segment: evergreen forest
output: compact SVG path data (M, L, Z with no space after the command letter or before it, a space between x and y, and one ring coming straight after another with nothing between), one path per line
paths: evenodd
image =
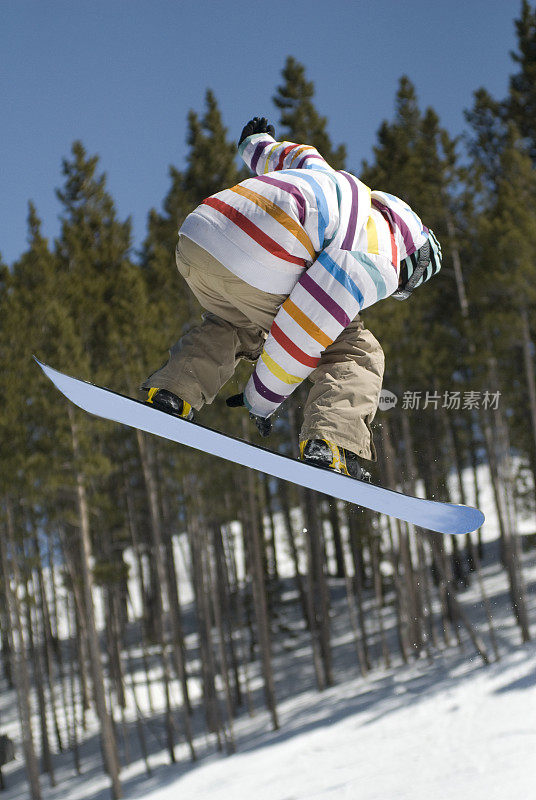
M265 714L267 727L279 729L278 703L308 680L320 693L347 675L349 661L364 680L379 667L397 669L419 658L430 661L447 648L462 648L484 666L500 658L502 645L481 569L494 563L505 577L519 644L531 638L530 588L523 573L523 559L536 545L536 10L525 0L516 23L517 38L507 96L495 99L484 87L476 89L463 136L450 136L433 108L422 109L413 83L401 76L391 118L379 124L372 157L361 164L349 164L344 143L333 143L304 65L289 55L269 109L243 109L246 117L265 113L275 125L277 139L315 145L333 167L355 173L369 186L402 197L435 232L444 249L442 273L404 304L385 300L362 313L365 323L382 343L386 356L384 387L399 398L395 408L379 410L372 426L378 455L372 480L388 487L440 500L478 505L488 491L499 538L490 543L485 529L463 537L441 536L85 414L64 400L38 369L31 355L66 373L143 400L139 384L166 360L168 348L200 318L202 309L174 268L174 251L180 222L206 197L249 177L235 150L239 132L226 130L216 95L208 89L202 109L188 113L188 154L183 168L169 167L169 189L159 209L149 209L143 245L134 249L130 218L119 218L100 158L76 140L62 162L56 192L61 205L61 231L53 242L44 237L38 208L28 202L26 250L14 264L0 263L0 640L0 670L6 685L17 693L21 748L31 799L39 800L44 784L56 784L56 759L69 757L76 772L84 772L84 740L96 734L113 799L123 796L121 771L137 753L151 772L151 752L164 750L170 763L201 759L213 751L235 752L234 721L244 715ZM307 384L300 387L278 413L270 440L262 441L245 413L225 407L225 398L243 390L252 366L242 362L221 395L196 417L202 424L294 456ZM478 587L483 617L476 623L463 599L468 587Z

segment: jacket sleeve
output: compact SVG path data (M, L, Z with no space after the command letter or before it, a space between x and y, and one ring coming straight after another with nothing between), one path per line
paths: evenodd
M274 319L262 353L244 391L244 400L251 412L262 417L269 417L278 407L316 367L324 350L336 339L361 310L395 292L398 281L397 271L387 257L363 252L343 250L334 246L328 246L302 275Z
M239 146L238 151L247 166L255 173L259 175L278 170L287 169L305 169L318 168L333 170L313 146L296 144L291 142L277 142L271 135L264 133L250 135Z

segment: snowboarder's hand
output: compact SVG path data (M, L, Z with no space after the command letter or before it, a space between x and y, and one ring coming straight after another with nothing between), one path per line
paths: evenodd
M255 117L247 123L243 129L241 136L238 143L238 147L247 137L257 133L267 133L274 138L275 132L274 126L268 123L267 117L258 118L260 117Z
M259 433L262 437L266 437L270 435L272 428L272 423L270 418L264 418L250 413L250 420L254 421Z
M255 422L255 424L261 436L266 437L271 433L272 423L270 418L265 418L249 413L250 419ZM226 403L228 407L241 407L245 406L243 393L240 393L227 398Z

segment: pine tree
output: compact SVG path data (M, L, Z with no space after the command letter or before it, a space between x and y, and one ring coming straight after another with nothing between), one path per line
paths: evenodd
M536 392L532 359L536 300L534 277L536 270L534 247L536 240L536 173L529 153L514 124L509 124L507 142L501 155L501 165L488 209L480 218L478 231L482 253L482 268L474 277L481 283L486 280L487 289L480 297L478 304L482 323L480 333L500 363L503 400L514 413L510 415L509 423L516 446L529 455L533 475L536 475Z
M378 143L373 147L374 163L372 168L367 162L363 162L361 174L364 181L374 188L382 188L410 203L411 188L416 178L421 172L418 149L422 119L414 86L408 77L404 76L400 79L395 101L395 116L392 122L385 121L381 124L377 135Z
M61 294L53 291L56 261L40 231L40 223L34 206L30 202L28 220L28 249L14 265L11 271L3 274L1 303L3 324L0 333L0 358L3 368L0 421L2 432L0 439L0 493L7 523L2 539L8 538L11 551L11 564L7 565L7 549L2 557L3 565L14 578L17 588L13 597L12 610L17 651L14 655L19 661L17 687L26 697L19 699L23 716L28 718L28 707L32 701L28 674L23 665L29 658L24 648L29 645L31 653L39 652L41 645L39 628L33 626L35 600L30 590L32 559L28 557L29 543L56 513L54 506L57 489L54 466L58 440L51 436L51 430L61 437L61 419L57 405L51 404L37 367L32 358L32 353L42 354L43 344L53 329L50 321L62 319ZM42 733L41 742L44 761L52 779L53 773L46 720L47 712L40 656L34 660L34 685L37 693ZM33 747L27 731L23 734L26 758L31 760ZM26 617L27 623L24 636L20 625L20 617ZM28 763L28 772L33 784L32 767ZM32 796L37 796L35 784L32 789ZM23 597L16 597L24 588Z
M63 160L64 186L56 192L62 205L60 237L56 244L61 269L65 275L66 288L76 331L86 355L93 379L112 372L110 361L115 352L110 349L109 336L114 327L117 314L123 312L125 295L128 301L132 286L123 286L120 279L126 270L131 243L131 220L118 221L113 201L106 188L106 175L97 173L99 156L88 156L81 142L77 141L72 145L72 158ZM121 381L118 377L110 388L119 388Z
M396 97L394 121L382 123L378 132L378 144L373 148L374 164L364 162L361 177L372 189L388 191L406 201L443 243L447 240L448 221L454 213L452 185L456 178L456 144L440 126L438 117L432 108L420 113L415 90L408 78L402 76ZM386 353L386 385L397 383L400 392L412 388L423 392L432 391L437 383L448 383L453 370L451 351L459 350L455 285L449 277L447 252L444 272L406 302L387 301L367 310L364 316L379 338ZM458 351L455 368L461 367Z
M293 142L308 144L315 146L328 163L335 169L345 169L346 149L343 143L334 148L327 132L327 118L319 114L314 105L313 100L315 94L314 83L306 80L304 65L300 64L294 57L289 56L282 71L283 84L278 87L273 99L274 104L281 111L279 123L284 129L283 134L276 131L276 135L280 140L283 136Z
M493 189L493 181L500 168L501 153L504 147L506 131L504 120L503 105L492 97L486 89L481 88L475 92L473 108L465 111L465 117L472 130L467 142L467 148L472 160L472 167L467 177L472 191L479 198L483 192L488 192Z
M397 410L389 415L389 438L405 445L392 448L398 460L393 472L393 459L386 452L387 429L382 429L382 447L379 467L385 481L391 486L393 479L406 481L410 492L417 475L423 476L427 495L449 500L447 476L452 467L452 455L445 442L447 417L438 408L453 389L461 394L470 376L468 333L464 327L458 295L457 266L459 262L460 233L464 231L461 209L463 204L459 189L461 174L457 161L457 144L441 127L437 114L430 108L421 114L414 87L406 76L401 78L396 98L394 120L380 125L377 145L374 149L375 163L363 165L362 178L372 189L383 190L400 197L408 203L427 227L432 228L443 245L443 271L403 304L388 300L367 310L363 316L365 322L379 338L386 355L385 386L395 392L401 401ZM453 561L457 566L454 574L464 580L463 566L453 542ZM415 588L408 585L405 591L418 602ZM416 398L416 407L406 406L406 396ZM416 448L410 459L407 449L410 445ZM402 537L400 546L402 554L407 550ZM405 583L411 574L406 572Z
M510 419L514 441L528 453L533 476L536 472L534 437L536 429L536 388L531 354L536 333L532 292L534 224L531 214L536 153L536 130L533 119L536 96L533 80L536 68L536 12L527 1L523 0L520 17L516 22L518 50L510 55L520 71L511 76L508 96L502 101L495 100L483 89L476 91L473 108L465 114L472 130L468 148L473 161L468 182L476 196L476 208L480 213L476 247L482 268L476 271L475 298L489 322L480 329L486 347L491 343L498 359L506 401L517 410ZM528 402L520 403L520 398L528 395Z
M516 28L518 48L518 52L511 52L512 60L519 66L519 71L510 77L509 95L505 103L505 116L517 125L522 138L527 140L529 151L533 164L536 164L536 8L532 8L528 0L522 0L520 18L516 20Z
M535 68L535 15L527 2L523 2L520 19L516 23L520 51L511 55L521 70L511 78L509 97L498 103L483 90L476 93L474 108L466 115L474 133L469 145L474 165L470 181L476 191L479 216L474 245L481 266L474 275L481 278L474 286L475 306L483 309L485 322L478 330L489 382L502 391L503 407L484 423L492 481L501 530L502 558L508 572L513 609L524 640L529 638L524 585L519 556L519 544L516 534L516 503L514 493L516 481L511 462L513 433L516 445L524 449L535 475L536 387L532 354L534 341L532 277L534 273L533 245L534 237L534 217L530 210L534 188L534 126L531 111L534 107L534 89L531 78ZM523 394L529 401L524 403L518 400ZM514 331L520 337L513 341Z
M132 392L139 373L140 349L138 331L145 321L145 288L139 269L129 262L130 220L118 221L113 201L106 188L106 176L97 172L98 156L88 156L81 142L74 142L71 159L63 162L64 185L57 193L63 207L61 234L56 244L57 257L75 335L82 357L78 364L69 364L81 374L88 372L92 379L119 390ZM112 781L113 793L118 797L121 792L115 737L107 705L93 603L94 575L90 567L90 560L95 552L101 575L107 551L104 545L120 527L112 516L98 513L99 507L107 508L101 494L106 491L107 482L114 484L113 473L124 449L131 446L131 434L127 431L110 431L108 427L80 416L68 405L69 439L72 453L75 505L78 521L79 547L77 555L81 583L85 633L91 668L94 699L100 723L105 764ZM114 584L117 576L124 581L121 559L114 559L106 565L110 583L108 596L115 596ZM112 647L110 655L118 678L118 660ZM90 523L91 516L100 522L99 536ZM110 620L117 629L118 620L115 611ZM76 361L76 353L71 353L71 362ZM116 683L120 697L122 687Z
M188 116L188 151L186 169L182 171L173 166L169 169L171 186L164 200L162 213L153 208L149 214L148 231L142 251L142 266L147 285L151 318L148 334L158 355L153 370L164 360L165 351L201 311L198 303L182 279L178 276L174 263L178 231L186 216L206 197L238 182L245 174L238 170L236 159L236 144L229 142L214 93L209 90L206 94L206 109L201 118L193 109Z
M188 144L187 169L184 176L184 187L196 205L209 196L231 186L240 180L240 174L237 167L236 154L236 143L227 141L227 131L223 124L221 114L213 91L207 90L205 100L206 108L201 120L195 111L190 111L188 118Z
M74 340L69 312L58 276L58 262L41 233L40 221L34 206L30 202L28 218L28 249L14 265L5 282L3 321L0 336L3 371L1 416L5 423L6 435L1 439L4 450L2 460L6 470L6 484L20 496L25 496L29 504L47 505L47 499L56 498L56 492L61 480L51 467L57 457L65 456L62 446L67 429L64 410L50 391L49 383L33 361L33 354L52 363L64 361L65 350ZM53 429L56 435L50 436Z

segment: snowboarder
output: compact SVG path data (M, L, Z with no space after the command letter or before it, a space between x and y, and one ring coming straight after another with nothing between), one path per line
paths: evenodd
M204 200L186 219L180 229L176 253L177 268L205 310L201 324L189 330L171 349L168 362L141 385L148 392L147 402L164 411L189 419L206 403L211 403L223 385L232 377L239 359L248 359L256 365L243 393L227 399L228 406L245 406L262 436L270 434L272 414L306 377L313 383L306 402L300 437L301 459L361 479L370 479L359 459L376 460L370 425L377 408L384 370L384 354L378 341L364 326L358 312L387 296L404 299L441 269L441 248L435 236L403 200L381 191L372 191L351 173L333 170L313 146L275 141L273 128L264 117L256 117L245 125L238 143L239 154L256 175Z

